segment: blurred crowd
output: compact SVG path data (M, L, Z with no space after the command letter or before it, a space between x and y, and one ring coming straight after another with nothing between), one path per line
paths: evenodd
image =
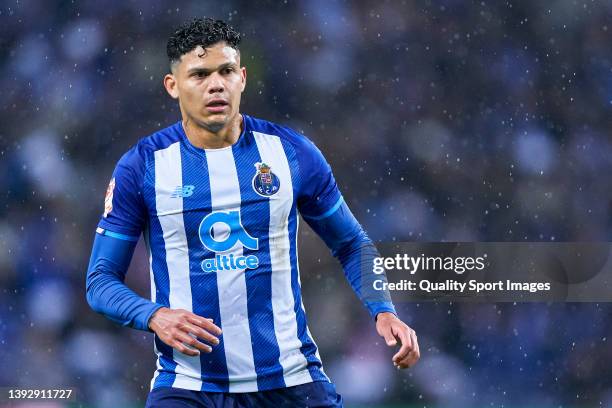
M241 55L248 72L242 112L288 125L308 135L322 149L353 212L375 241L609 241L612 235L612 189L606 180L612 168L612 1L540 1L278 1L170 2L137 0L120 2L10 1L0 7L0 386L42 387L74 386L86 407L143 406L155 365L151 334L121 328L89 310L84 297L84 279L94 231L103 209L104 192L117 159L140 138L179 120L177 105L163 90L161 81L168 68L164 46L174 26L194 17L209 16L228 20L244 34ZM418 332L422 359L416 368L398 373L391 363L392 352L379 339L370 320L344 280L340 266L303 222L300 246L303 291L311 329L319 345L325 367L349 406L488 407L612 407L612 307L607 304L481 304L417 303L397 305L402 318ZM128 274L128 284L145 297L149 295L148 264L140 243Z

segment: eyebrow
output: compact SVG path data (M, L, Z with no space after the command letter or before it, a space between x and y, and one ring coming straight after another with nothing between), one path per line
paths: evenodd
M188 76L194 73L202 73L207 75L211 73L212 72L223 70L223 69L236 66L236 64L232 62L228 62L223 64L222 64L217 67L214 69L210 69L202 68L198 67L190 69L187 72Z

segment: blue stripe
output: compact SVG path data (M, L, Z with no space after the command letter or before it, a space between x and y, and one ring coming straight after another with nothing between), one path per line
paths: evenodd
M102 235L127 241L133 242L137 242L139 238L140 237L135 237L110 231L106 229L104 229L104 231L100 234Z
M156 379L155 378L154 388L165 387L172 387L172 385L176 376L174 372L174 367L170 370L163 368L159 373ZM160 363L162 367L171 366L173 362L168 360L162 355ZM173 367L177 366L175 363Z
M193 149L182 140L181 145L182 179L183 185L194 185L193 194L187 198L183 198L183 218L189 254L190 280L192 295L192 307L193 313L206 318L212 318L215 323L223 329L220 313L217 279L217 273L205 273L201 267L202 259L211 258L216 255L203 247L199 237L199 226L203 218L212 211L210 184L208 176L208 166L204 150ZM212 353L200 353L202 391L217 392L229 392L229 379L224 347L223 336L221 336L219 345L214 346Z
M161 225L157 216L151 215L149 225L149 242L152 259L152 267L156 290L155 298L157 303L169 307L169 293L170 289L169 276L166 259L166 252ZM164 343L155 334L154 339L157 349L161 354L159 361L162 369L155 381L153 388L172 386L175 379L175 374L176 364L173 360L173 349ZM154 208L156 215L155 174L155 168L154 163L150 163L146 168L143 192L144 198L149 208ZM154 160L154 156L150 156L150 160Z
M302 344L300 350L308 362L308 369L313 381L329 381L322 371L322 363L316 356L317 348L313 341L308 334L307 327L307 321L305 313L302 307L301 290L299 282L299 271L297 247L297 210L294 204L289 215L289 230L290 252L291 274L291 285L294 298L294 311L296 315L297 325L297 335ZM292 174L292 180L294 191L294 196L298 196L298 189L299 181L296 176L299 172L297 164L297 158L294 150L291 145L282 140L283 147L287 156Z
M252 186L252 180L256 173L255 163L262 161L253 134L245 131L244 139L239 151L234 146L233 151L240 185L241 201L241 220L247 232L258 239L258 250L251 250L244 247L244 256L255 255L259 258L259 267L255 269L249 269L245 270L249 324L258 389L263 390L285 387L282 367L279 361L280 353L274 327L274 318L272 306L272 289L271 262L269 242L270 206L268 197L263 197L256 193Z
M330 216L336 212L340 207L344 201L344 198L341 196L333 206L328 210L321 215L317 216L309 216L302 214L303 217L313 220L319 220L324 219Z

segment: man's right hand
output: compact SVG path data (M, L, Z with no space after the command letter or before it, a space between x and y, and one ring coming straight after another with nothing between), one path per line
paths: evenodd
M180 309L174 310L166 307L162 307L153 314L149 321L149 328L156 333L159 338L166 344L172 347L182 353L191 356L196 356L203 352L208 353L212 351L212 347L198 340L201 339L213 345L218 345L219 341L218 337L222 332L220 328L214 324L212 319L202 317L186 310Z

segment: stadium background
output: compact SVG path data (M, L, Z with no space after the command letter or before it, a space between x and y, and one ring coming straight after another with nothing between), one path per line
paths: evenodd
M90 311L84 298L84 276L96 223L103 208L104 193L116 160L139 138L179 119L176 105L164 92L160 81L166 71L165 42L172 26L187 19L203 15L229 19L243 32L242 61L249 71L242 111L292 126L310 136L327 156L350 207L375 241L607 241L611 238L612 100L612 1L387 1L353 2L329 1L275 2L3 1L0 15L0 385L26 387L77 386L84 407L142 406L154 366L151 335L117 326ZM374 326L344 280L340 267L304 224L300 245L303 290L312 332L319 345L325 366L350 407L612 407L612 307L607 304L399 304L401 315L418 333L423 357L415 369L397 372L390 362L392 352L378 340ZM127 280L140 294L149 294L146 262L140 244Z

